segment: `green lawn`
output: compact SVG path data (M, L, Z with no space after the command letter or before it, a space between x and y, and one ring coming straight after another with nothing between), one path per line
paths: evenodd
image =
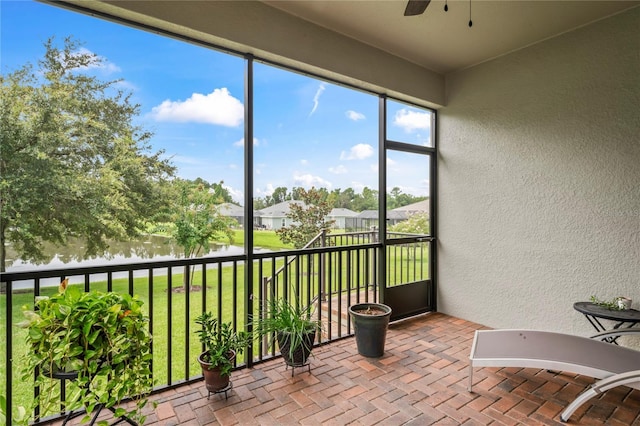
M253 230L254 246L256 248L283 249L292 249L293 245L282 243L275 231L267 230ZM242 244L244 240L244 229L237 229L233 231L234 233L234 244Z

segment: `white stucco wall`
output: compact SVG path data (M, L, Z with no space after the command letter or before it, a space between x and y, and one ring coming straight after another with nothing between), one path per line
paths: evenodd
M587 334L592 331L586 320L571 308L574 301L588 300L591 294L607 300L621 294L634 299L633 307L640 310L640 34L640 8L627 12L447 77L447 106L439 112L439 284L438 311L497 328L521 327Z

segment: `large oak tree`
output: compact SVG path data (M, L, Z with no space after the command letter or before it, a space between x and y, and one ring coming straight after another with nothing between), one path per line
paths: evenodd
M35 68L30 63L9 74L0 76L0 267L5 270L5 242L10 242L22 259L35 260L42 258L42 243L46 241L63 246L71 235L86 240L87 255L106 249L107 240L122 240L136 236L146 218L153 217L163 206L164 181L173 175L174 169L162 156L163 152L152 152L149 142L152 135L133 123L141 106L131 103L131 94L119 88L119 80L102 81L90 74L89 70L99 67L103 59L83 49L77 41L67 38L59 49L52 38L45 43L45 54Z

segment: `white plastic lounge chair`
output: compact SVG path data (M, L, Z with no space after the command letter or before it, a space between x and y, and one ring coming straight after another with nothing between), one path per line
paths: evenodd
M603 342L603 340L618 336L635 334L640 336L640 328L610 330L599 333L589 338L553 332L526 330L480 330L476 331L470 354L469 383L468 391L472 391L474 367L510 367L533 368L565 371L600 379L568 405L561 415L561 420L566 422L579 407L593 397L609 389L622 385L640 389L640 351Z

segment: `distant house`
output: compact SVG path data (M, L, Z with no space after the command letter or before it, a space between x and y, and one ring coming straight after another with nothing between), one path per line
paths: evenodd
M411 216L418 213L425 213L429 214L429 199L387 211L387 226L391 226L408 219ZM373 227L377 227L379 223L377 210L365 210L357 215L354 219L355 222L353 228L358 229L367 230Z
M289 226L294 222L286 216L290 211L290 205L294 203L306 207L303 201L292 200L279 203L256 212L256 215L259 219L260 226L274 230ZM345 229L348 225L349 220L356 217L358 213L345 208L334 208L327 216L327 220L334 220L333 228L338 229Z
M352 227L353 219L358 216L358 213L348 209L344 208L333 208L326 218L329 220L335 220L331 228L338 229L344 229Z
M364 210L357 215L354 219L355 220L354 224L353 229L360 230L370 230L374 227L377 227L379 223L377 210Z
M224 203L217 206L218 210L221 215L225 216L230 217L236 220L241 227L244 227L244 207L231 203ZM256 215L256 213L254 210L254 225L259 224L259 219Z
M276 230L281 228L290 226L293 222L287 215L290 210L290 205L293 203L304 206L306 205L303 201L285 201L263 209L256 212L256 217L258 219L261 226L267 229Z

